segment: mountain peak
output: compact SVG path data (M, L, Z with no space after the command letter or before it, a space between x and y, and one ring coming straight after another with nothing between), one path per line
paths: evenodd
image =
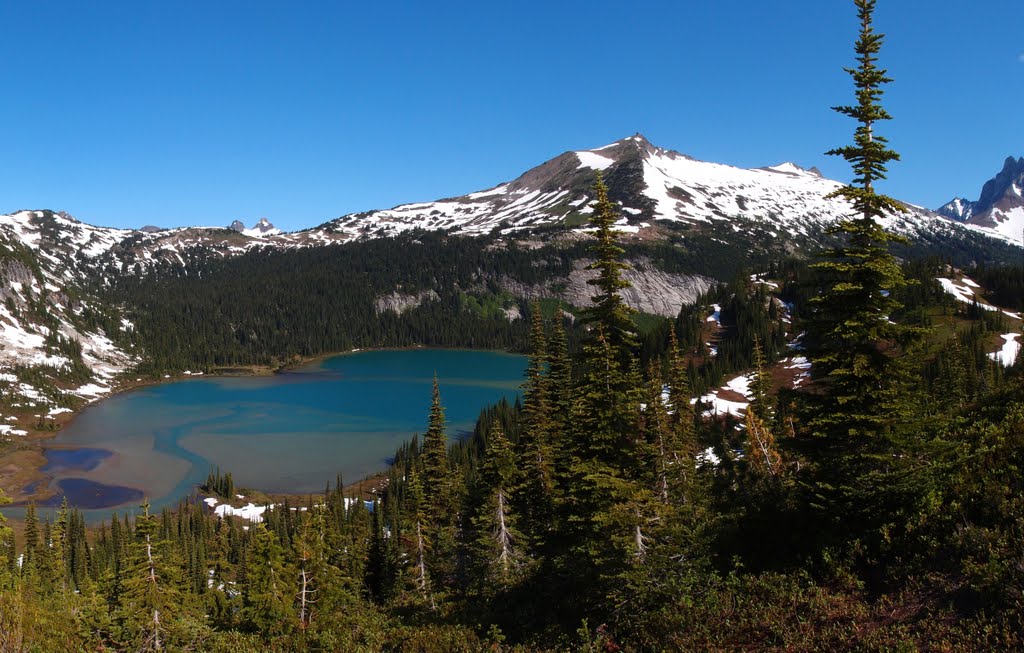
M1004 237L1015 241L1019 240L1024 224L1024 157L1016 158L1010 156L1005 159L1001 170L983 185L979 199L973 202L957 197L938 209L938 213L946 217L993 230Z
M1012 171L1020 168L1024 168L1024 157L1019 158L1015 159L1012 155L1008 156L1004 162L1003 171Z
M228 228L239 233L252 237L259 237L280 234L281 230L276 228L267 218L260 218L252 228L247 228L241 220L234 220Z
M960 197L956 197L937 209L935 213L959 222L965 222L971 219L975 203Z
M823 177L820 171L815 167L809 168L805 168L793 162L787 161L776 165L766 167L761 169L772 172L794 175L812 175L821 178Z

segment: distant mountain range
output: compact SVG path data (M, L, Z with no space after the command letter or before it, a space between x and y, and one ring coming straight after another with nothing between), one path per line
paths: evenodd
M994 177L985 183L978 200L970 201L960 197L956 197L938 209L937 213L953 220L996 233L1010 241L1019 244L1024 243L1024 176L1024 157L1015 159L1011 156L1005 160L1002 170Z
M566 152L505 183L463 196L345 215L309 229L284 234L264 218L251 228L236 220L229 228L187 227L131 230L96 227L78 222L67 214L28 210L0 218L0 232L74 268L129 269L159 261L178 263L195 256L232 256L262 246L287 249L390 236L417 229L440 230L467 235L490 233L514 234L554 228L568 232L585 230L596 175L600 171L621 211L620 230L639 239L666 239L670 233L759 231L759 245L776 245L782 250L792 238L818 240L827 226L851 212L845 200L826 197L842 184L790 162L750 170L701 160L655 146L638 134L595 149ZM978 202L956 199L935 212L906 204L907 212L894 217L891 228L914 239L976 240L980 236L1018 244L1024 219L1021 191L1024 159L1008 159L1002 172L986 185Z

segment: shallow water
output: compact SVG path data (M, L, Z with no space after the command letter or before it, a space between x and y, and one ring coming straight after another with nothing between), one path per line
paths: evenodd
M382 469L401 443L426 429L433 375L437 372L450 438L471 429L482 407L516 395L527 363L525 357L495 352L425 349L360 352L336 357L293 371L268 377L196 378L139 389L114 396L88 408L53 439L45 472L53 476L52 486L94 521L116 512L134 511L144 494L155 508L174 504L193 490L215 466L232 473L237 487L252 487L271 492L319 492L340 473L350 482Z

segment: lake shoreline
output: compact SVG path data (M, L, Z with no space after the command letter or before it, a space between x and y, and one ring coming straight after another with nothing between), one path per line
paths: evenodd
M300 370L315 368L328 360L372 353L414 351L457 351L498 354L516 357L522 355L503 350L477 349L465 347L435 347L415 346L409 347L359 348L340 352L332 352L293 360L286 364L275 366L236 366L212 368L200 373L184 372L164 375L160 378L133 377L132 373L125 373L112 386L109 393L72 411L55 416L52 422L55 426L52 430L33 428L29 435L21 437L15 447L0 459L0 469L17 470L0 481L9 497L18 505L23 506L32 501L40 505L50 502L59 491L53 487L56 477L42 470L49 463L48 450L74 450L91 446L87 443L53 442L54 438L75 422L90 408L129 391L161 386L188 380L210 378L255 378L282 375L301 374ZM126 489L142 489L128 485ZM370 476L384 469L376 469ZM29 494L24 491L28 489L34 490ZM305 495L298 492L295 496Z

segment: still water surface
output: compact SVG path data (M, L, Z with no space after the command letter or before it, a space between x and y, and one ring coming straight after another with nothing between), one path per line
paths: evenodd
M515 399L526 365L525 357L496 352L423 349L361 352L335 357L300 369L268 377L197 378L139 389L111 397L85 410L52 440L45 472L53 477L51 486L83 510L91 521L105 517L113 510L124 512L135 508L145 495L155 508L173 504L193 490L215 466L232 473L237 486L249 486L272 492L319 492L340 473L351 482L381 469L402 442L426 429L433 375L437 373L451 438L471 429L481 408L505 398Z

